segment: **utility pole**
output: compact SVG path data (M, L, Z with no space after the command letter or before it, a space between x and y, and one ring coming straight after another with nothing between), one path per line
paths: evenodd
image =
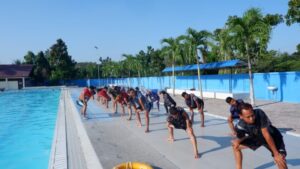
M200 64L200 56L197 55L197 52L196 54L197 58L197 62L198 76L198 87L200 94L200 98L203 99L202 86L201 80L200 75L201 77Z
M102 61L102 57L99 58L100 64L99 64L96 62L98 69L98 87L100 87L100 83L99 70L99 65L100 65ZM96 46L93 47L97 50L95 51L98 51L98 47ZM99 52L96 52L96 56L97 54ZM100 60L101 58L101 62Z

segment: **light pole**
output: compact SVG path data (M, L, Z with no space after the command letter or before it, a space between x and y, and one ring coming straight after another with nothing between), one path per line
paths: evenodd
M98 82L100 87L100 83L99 72L99 66L102 65L103 59L102 61L102 57L99 57L99 61L98 70Z
M99 72L99 65L100 65L102 61L102 57L99 58L100 64L97 64L97 61L96 63L98 68L98 87L100 87L100 83ZM96 46L93 47L97 50L95 51L98 51L98 47ZM96 52L96 56L97 54L99 52ZM100 61L100 59L101 59L101 60Z
M196 52L197 59L197 68L198 72L197 70L198 74L198 87L200 95L200 98L203 99L202 87L201 80L200 75L201 77L200 64L200 56L197 55L197 54ZM202 53L200 52L199 53L202 57Z

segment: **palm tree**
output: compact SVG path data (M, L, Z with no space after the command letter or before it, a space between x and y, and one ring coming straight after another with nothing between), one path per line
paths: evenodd
M203 63L206 63L206 59L208 52L208 46L212 45L211 44L210 40L209 40L212 36L210 32L204 30L200 31L197 31L191 28L188 28L187 31L187 36L185 36L186 41L190 46L188 52L188 53L192 54L189 56L192 57L196 59L198 67L198 86L200 94L200 96L203 100L202 86L201 83L201 79L200 64L199 66L200 59L198 55L198 51L199 49L202 55L202 59Z
M126 68L128 72L129 82L129 87L131 87L130 76L131 78L131 70L133 69L132 65L134 58L134 56L132 55L126 54L121 55L125 58L124 63L125 70Z
M180 57L180 41L183 40L183 37L179 37L175 39L171 37L172 38L168 38L162 39L161 43L164 44L166 44L166 46L164 46L164 50L166 53L167 57L171 57L172 63L172 67L173 85L173 94L175 97L175 66L176 58Z
M290 26L291 24L296 23L300 23L300 0L289 0L288 5L289 8L288 9L286 16L285 15L286 20L286 24Z
M125 57L125 60L124 61L129 73L129 77L131 77L131 71L132 73L137 72L138 78L138 82L140 87L140 79L141 75L140 71L142 70L142 65L140 59L139 59L136 57L132 55L123 54L123 57ZM129 81L129 86L131 86L131 84Z
M187 41L190 41L192 49L194 50L194 54L197 55L199 49L202 54L202 59L203 63L206 63L206 58L208 54L208 47L211 46L212 46L211 37L212 39L212 34L209 32L205 30L199 31L195 30L191 28L188 28L187 31Z
M234 58L234 53L232 52L233 50L232 45L233 47L232 39L227 28L222 28L224 29L216 29L214 32L214 38L219 49L219 54L223 61L224 60L232 60L230 59Z
M272 26L276 25L281 22L282 22L282 18L277 15L268 15L265 17L262 15L260 9L256 8L252 8L246 11L242 17L230 16L226 24L228 27L229 35L236 41L237 48L241 55L246 57L248 62L248 67L250 87L250 96L251 104L255 105L254 94L253 80L252 73L252 60L256 59L262 52L266 51L268 42L269 42Z

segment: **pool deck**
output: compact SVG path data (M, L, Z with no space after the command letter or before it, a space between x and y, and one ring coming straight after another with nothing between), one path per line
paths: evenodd
M199 114L196 112L194 130L197 138L198 148L201 157L198 159L194 159L190 141L186 133L182 130L174 130L175 140L174 144L167 141L168 132L166 127L164 107L162 106L159 112L155 107L150 113L150 133L144 133L144 126L141 128L136 127L135 120L127 121L125 117L121 117L119 114L113 115L111 110L105 108L95 101L97 100L91 100L88 104L88 115L89 119L78 118L77 123L81 123L83 126L92 146L97 158L91 156L88 158L85 157L86 161L90 158L99 159L104 169L110 169L117 164L128 161L137 161L149 163L156 169L174 169L178 168L185 169L203 168L216 169L230 169L234 168L234 159L230 142L229 129L227 123L224 119L228 113L228 106L223 100L211 99L205 99L205 108L206 112L205 121L206 128L200 128ZM265 110L275 126L279 127L283 131L292 131L297 134L300 128L299 119L299 104L256 102L264 110ZM276 168L270 153L264 148L260 148L254 152L250 150L243 151L244 159L243 168L255 169ZM284 138L288 154L287 161L289 168L300 168L300 137L284 134ZM72 111L79 115L80 107L74 104L81 90L79 87L70 89L71 103L76 109ZM180 106L184 106L182 98L176 95L175 99ZM144 114L142 114L142 123L145 124L144 119ZM83 148L83 152L87 148Z

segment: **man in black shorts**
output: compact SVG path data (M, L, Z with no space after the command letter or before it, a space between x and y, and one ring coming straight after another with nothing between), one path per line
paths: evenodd
M233 150L236 162L236 169L242 169L242 149L249 148L255 150L261 146L265 147L271 152L275 162L279 169L286 169L287 167L285 158L287 153L286 153L284 141L282 136L278 129L273 126L264 111L260 109L253 109L250 103L245 103L240 106L240 114L239 112L240 120L236 126L237 138L232 141Z
M237 99L237 100L231 97L227 97L225 101L230 105L230 115L228 117L227 121L232 133L232 136L236 136L236 132L234 128L234 124L232 123L236 120L237 122L239 118L240 105L244 103L245 102L241 99Z
M204 104L203 100L199 98L193 94L187 94L185 91L184 93L183 91L182 96L185 100L186 105L189 107L191 114L191 120L193 124L194 120L194 113L193 109L197 108L200 114L201 118L201 127L204 127L204 114L203 110L204 108Z
M185 112L183 108L179 107L171 107L169 110L169 115L167 118L167 125L169 132L169 136L168 140L171 142L175 141L174 140L174 131L173 133L174 128L178 129L182 129L186 131L188 134L190 138L191 142L193 146L194 156L194 158L199 158L198 150L197 147L197 143L196 138L193 131L192 124L187 113Z

